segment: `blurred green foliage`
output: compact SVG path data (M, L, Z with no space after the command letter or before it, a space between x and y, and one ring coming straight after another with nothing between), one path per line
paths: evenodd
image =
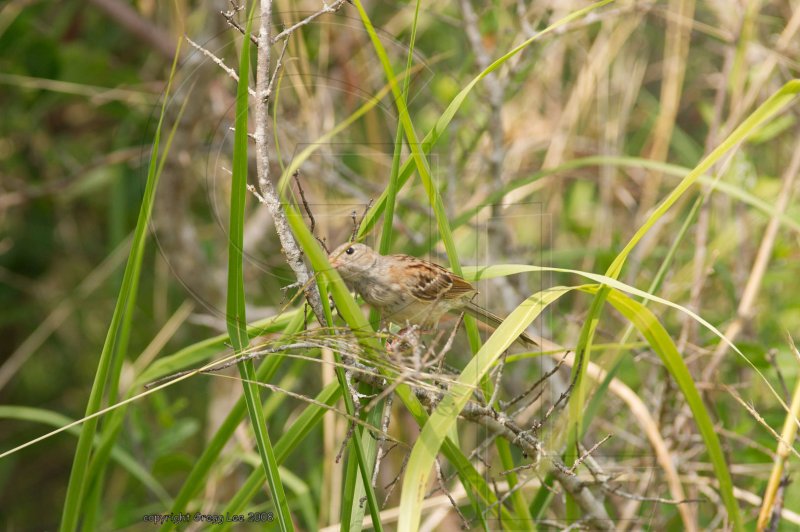
M171 59L91 2L9 1L0 12L0 404L35 407L81 418L119 287L129 234L136 223L159 101ZM469 97L429 158L450 221L505 184L523 180L542 168L588 155L649 157L661 104L670 1L643 7L622 2L589 23L578 23L543 40L498 74L505 84L501 131L502 175L491 174L493 113L485 83ZM175 98L167 107L168 121L189 98L158 194L123 379L123 393L150 362L222 332L234 82L199 53L185 45ZM638 210L657 172L608 164L544 175L506 211L485 208L454 233L465 263L530 262L603 273L643 220ZM755 16L727 2L698 2L677 110L665 160L691 169L708 150L709 134L734 124L796 73L800 55L796 36L778 51L773 48L799 7L788 1L764 1ZM354 9L348 5L338 13L321 17L290 38L276 109L281 158L286 161L349 115L384 86L385 79ZM717 191L706 201L707 228L693 221L657 295L693 309L722 330L734 319L768 221L763 213ZM133 457L174 498L242 388L226 378L195 377L133 404L116 445ZM352 210L360 212L386 188L397 117L390 96L304 164L300 176L321 236L334 246L350 235ZM782 377L791 393L799 370L785 337L800 332L798 234L781 225L756 300L735 343L779 390ZM455 95L480 71L456 1L434 4L421 18L408 106L418 135L429 130ZM774 437L718 385L734 386L778 432L786 415L747 366L728 352L715 381L704 383L723 431L737 488L761 496L776 446ZM62 434L0 460L0 529L52 529L57 526L75 446L75 436ZM260 319L301 306L293 282L268 215L248 196L244 273L249 317ZM650 351L631 348L617 374L652 410L686 473L714 481L693 429L679 423L684 403ZM742 192L775 204L797 140L796 107L768 123L717 172ZM282 466L300 479L288 495L293 512L319 515L319 526L336 523L334 462L344 425L314 428ZM204 44L230 66L237 65L239 38L213 7L201 2L141 2L130 4L145 23L175 41L186 35ZM482 46L492 60L580 3L497 1L475 6ZM105 473L97 523L105 530L139 525L143 513L168 513L169 505L115 461ZM607 415L590 431L589 444L617 429L606 456L654 475L648 496L668 496L635 420L616 396L608 395ZM447 264L424 191L415 176L398 196L395 243L397 252L414 252ZM622 278L638 288L651 283L700 189L676 205L649 240L638 248ZM208 483L209 511L221 511L257 464L244 427L230 441ZM719 339L679 314L653 306L698 379ZM414 5L380 2L367 6L395 66L403 64ZM482 289L496 312L506 312L537 289L576 282L570 275L528 275ZM589 298L569 293L537 327L566 346L575 344ZM297 361L283 365L271 381L311 397L323 386L318 365ZM16 419L0 419L0 453L36 437L52 427ZM285 433L306 405L284 396L267 413L271 438ZM652 527L676 530L681 522L675 506L647 502L635 517L655 515ZM280 29L320 6L314 2L276 1L275 26ZM616 342L627 323L608 310L598 328L598 342ZM506 376L510 391L540 377L539 364L519 365ZM719 524L716 505L706 502L698 509L702 525ZM800 513L798 489L792 482L784 494L785 508ZM496 248L487 240L491 223L500 223L508 240ZM397 413L397 436L414 443L408 417ZM654 186L659 200L678 182L670 175ZM698 235L705 230L707 259L698 270ZM193 305L172 329L168 320L186 300ZM616 51L594 52L611 35L622 40ZM618 29L631 17L642 17L639 26L626 34ZM463 441L479 442L479 430L466 427ZM745 517L752 522L758 507L742 501ZM398 454L384 468L395 475L403 457ZM800 220L797 201L790 201L786 215ZM270 508L262 490L250 505ZM775 57L777 65L761 79L761 67ZM741 96L751 90L758 96L748 108ZM142 368L134 362L153 343ZM740 39L739 30L750 23L756 29ZM744 75L728 78L735 65ZM466 354L451 362L463 368ZM623 506L610 496L609 508ZM700 487L691 497L707 497Z

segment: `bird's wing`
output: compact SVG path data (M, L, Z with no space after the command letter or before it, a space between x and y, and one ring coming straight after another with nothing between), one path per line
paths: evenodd
M402 279L410 293L420 301L429 301L457 299L476 292L475 288L467 281L440 266L417 258L404 255L394 255L395 263L394 268L402 269L404 275L397 275L396 278Z

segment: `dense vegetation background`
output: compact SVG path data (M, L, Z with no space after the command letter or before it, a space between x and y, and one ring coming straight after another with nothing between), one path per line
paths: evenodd
M115 349L119 371L104 396L104 405L141 392L143 383L226 355L226 305L236 81L184 38L188 37L238 71L243 38L219 12L233 9L227 2L82 1L45 2L10 0L0 11L0 453L83 416L123 277L148 173L150 154L173 57L179 54L162 130L163 171L155 196L131 320ZM625 245L681 180L799 71L800 4L790 1L665 1L613 2L545 34L476 84L428 154L430 169L462 263L548 266L605 274ZM744 522L755 525L785 422L797 381L800 358L791 343L799 332L800 211L793 200L800 163L796 102L787 100L722 157L654 223L629 257L619 280L698 313L737 345L740 355L687 313L649 303L688 367L719 434ZM315 147L298 174L319 235L331 248L349 238L354 222L390 186L399 112L383 67L355 5L329 1L334 8L276 42L271 67L281 62L270 105L272 180L306 149ZM680 529L692 521L709 528L733 526L719 491L721 481L678 384L650 344L628 328L630 321L608 306L599 315L591 360L619 380L587 379L588 398L599 397L581 444L581 453L602 441L580 474L618 528ZM202 478L190 476L243 391L236 379L199 375L133 402L114 422L101 417L98 435L114 449L110 459L93 461L79 508L84 529L108 530L142 525L143 515L175 511L176 498L188 493L183 511L223 512L229 508L276 511L265 489L241 490L249 476L262 469L249 420L233 423L220 455ZM364 5L396 73L402 77L413 33L415 37L406 106L420 141L461 90L496 58L589 3L578 1L422 2L418 21L414 3L369 1ZM335 460L348 428L343 415L328 413L285 449L280 473L295 526L312 530L368 513L349 483L352 459ZM61 521L79 427L0 458L0 526L7 530L53 529ZM282 341L281 329L303 305L278 241L269 211L248 193L243 231L244 282L248 321L271 326L259 342ZM416 173L398 192L389 248L449 264L434 206ZM550 271L480 281L481 304L505 315L536 291L591 282L572 273ZM430 528L512 526L489 505L472 502L443 458L447 488L463 511L463 521L440 491L422 517ZM547 526L566 526L572 512L561 488L541 489L544 472L524 469L516 481L523 485L502 503L521 520L524 506ZM267 382L309 398L337 380L324 347L282 360ZM535 330L572 349L593 312L591 294L570 292L549 306ZM517 420L528 425L559 404L541 434L559 453L569 413L558 399L572 380L563 366ZM508 490L509 466L532 462L519 451L488 443L473 462L501 498ZM270 437L275 446L309 404L295 396L262 389ZM515 397L553 367L543 356L521 356L496 380L503 401ZM385 488L400 471L410 447L400 446L383 461L376 491L392 529L402 488ZM800 491L790 473L775 503L777 529L791 530L800 523ZM274 35L324 7L317 1L274 1ZM415 421L396 400L389 434L412 447L419 432ZM467 456L488 436L484 426L459 420L460 445ZM448 364L463 369L472 355L463 332L448 354ZM653 437L665 446L676 470L670 474L658 458ZM379 219L365 240L377 246L386 230ZM677 478L688 501L676 506L670 479ZM786 464L789 473L799 460L794 442ZM250 156L249 183L256 183L256 160ZM245 9L230 15L244 27ZM286 201L300 201L294 183ZM399 163L412 153L406 139Z

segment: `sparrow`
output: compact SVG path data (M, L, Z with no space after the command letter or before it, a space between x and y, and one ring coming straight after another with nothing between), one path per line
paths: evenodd
M432 262L404 254L382 255L364 244L350 242L341 245L328 255L328 259L350 289L360 295L367 304L381 313L384 319L404 327L408 325L417 325L426 330L434 328L444 314L465 312L496 329L504 319L472 302L478 291L474 286L463 278ZM523 332L518 338L523 344L538 345L530 336Z

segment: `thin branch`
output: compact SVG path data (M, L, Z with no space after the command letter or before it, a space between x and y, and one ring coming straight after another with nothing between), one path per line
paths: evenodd
M325 4L323 8L309 16L277 34L269 40L270 44L274 44L281 40L287 40L290 35L295 31L311 22L322 15L337 12L349 0L337 0L330 5ZM242 34L246 33L244 27L234 19L237 9L229 11L221 11L220 13L225 19L229 25L237 30ZM251 40L257 47L261 48L261 40L253 35L250 36Z
M275 82L279 73L283 66L283 59L285 55L286 50L288 46L288 40L283 42L284 43L279 56L277 60L276 65L269 83L267 90L267 97L271 100Z
M368 211L371 207L373 203L373 199L370 199L365 207L365 208L360 219L357 219L355 209L351 213L351 217L353 221L354 228L349 241L354 241L360 229L360 227Z
M273 44L283 39L287 39L294 31L308 24L320 16L325 14L337 12L348 0L337 0L330 5L325 4L323 8L297 23L282 31L273 37L271 41Z
M309 218L310 224L310 231L313 235L315 233L316 223L315 219L308 203L301 183L299 179L299 169L293 175L296 184L300 195L302 204Z
M504 368L505 368L506 361L508 354L507 349L503 354L501 359L497 367L495 378L494 387L491 397L487 404L490 406L497 404L500 387Z
M230 77L238 83L239 77L236 71L225 64L223 60L207 49L197 43L187 36L183 36L189 44L210 59ZM256 95L255 91L248 87L248 93L254 98Z
M393 399L393 395L388 395L384 404L384 412L382 418L382 423L381 427L382 433L378 440L378 446L375 465L373 472L372 482L373 490L377 485L377 481L382 461L384 457L389 452L385 450L385 442L386 440L383 434L388 433L388 431L391 415Z
M577 469L589 456L613 435L609 434L607 436L595 444L575 461L568 471L574 474Z
M563 364L569 352L567 350L564 354L555 367L554 367L535 382L525 391L512 399L507 403L500 404L504 410L505 410L523 399L531 393L558 371ZM520 408L526 408L528 403Z
M435 466L437 477L437 481L441 490L446 496L450 502L451 506L459 517L462 523L462 529L465 530L469 529L469 522L460 510L449 490L447 489L443 475L441 465L437 456L435 462Z
M287 262L300 283L304 286L306 298L320 324L325 325L326 321L318 288L303 259L303 254L298 245L291 230L282 205L270 178L269 137L268 133L269 115L268 111L270 72L270 43L272 0L261 0L259 39L260 46L258 51L256 96L254 117L255 122L256 156L260 200L269 208Z

